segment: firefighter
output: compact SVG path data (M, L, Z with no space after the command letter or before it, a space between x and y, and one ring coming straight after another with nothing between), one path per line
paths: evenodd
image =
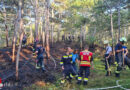
M35 53L37 54L36 67L38 69L40 69L41 68L43 72L45 71L44 62L44 58L43 54L46 53L44 48L43 48L41 44L37 44L37 48Z
M111 58L112 52L112 48L109 44L109 42L110 41L106 40L105 39L104 44L106 48L105 57L105 70L107 70L106 76L110 76L111 72L110 65L111 67Z
M124 57L123 55L124 61L124 65L128 65L129 69L130 67L130 59L128 57L128 51L127 46L124 45L124 42L122 46L123 50L123 53ZM127 41L126 39L125 41Z
M27 37L26 34L24 34L22 42L22 46L25 47L27 41Z
M85 46L85 50L80 52L80 56L79 65L80 66L79 73L78 80L77 84L81 84L82 81L83 73L85 73L84 80L83 84L86 85L87 85L88 81L88 77L90 74L90 64L92 64L92 70L93 68L93 53L89 51L87 50L89 50L89 46Z
M78 73L77 67L78 59L79 59L78 50L75 49L73 53L72 54L72 65L76 73Z
M33 54L35 57L35 53L37 46L38 42L38 38L37 37L34 41L33 50Z
M63 72L64 79L60 82L63 83L65 83L62 81L65 81L66 78L70 83L71 81L71 80L76 74L76 73L73 68L72 63L72 56L71 52L72 54L72 49L69 47L68 46L66 54L62 56L62 58L60 64L62 68Z
M119 42L115 47L116 58L117 64L117 69L115 73L116 78L117 77L120 77L120 71L122 70L123 60L123 53L124 49L123 48L123 44L127 41L125 37L121 37L123 38L120 38Z

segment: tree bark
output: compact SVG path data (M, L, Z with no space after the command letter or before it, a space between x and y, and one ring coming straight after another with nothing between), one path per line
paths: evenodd
M113 29L113 22L112 11L110 11L111 21L111 30L112 42L112 53L114 57L113 58L113 64L115 61L115 53L114 49L115 51L114 46L114 42Z
M119 35L118 40L119 40L121 36L120 29L120 17L121 19L120 10L120 6L118 9L118 27L119 33L118 37Z
M54 27L54 23L52 23L51 28L51 46L53 46L53 35ZM52 7L52 18L54 18L54 11Z
M9 46L8 41L8 27L9 26L5 25L6 33L6 46L8 47Z
M38 0L35 0L35 40L38 39Z
M16 62L16 80L18 80L18 76L19 66L19 59L21 47L24 33L23 28L23 19L22 21L23 16L21 15L23 15L24 1L25 0L19 0L19 15L18 13L19 17L19 27L20 37L20 41L17 53Z
M51 46L53 46L53 41L54 43L53 39L53 35L54 27L54 23L52 23L51 28Z
M113 21L112 12L110 13L111 19L111 30L112 42L112 47L114 47L114 43L113 30ZM113 49L114 51L114 48Z
M46 5L44 5L45 10L44 8L43 12L42 21L43 19L42 24L42 46L45 46L45 40L46 34L45 36L46 30L45 31L46 24L46 20L45 22L46 17L45 12L46 14Z
M16 47L15 49L16 45L16 41L17 35L16 35L18 28L18 22L19 18L18 13L17 11L17 15L16 19L14 27L15 25L15 27L13 39L13 44L12 42L13 46L12 44L13 47L12 52L12 62L16 61L15 60L15 51Z
M16 62L16 80L18 80L18 76L19 66L19 59L21 47L22 45L23 33L22 33L20 37L20 41L17 53Z
M7 16L5 6L4 4L4 21L5 25L6 37L6 46L8 47L9 46L8 43L8 31L7 20Z
M83 48L83 26L81 26L80 39L80 47L82 51Z
M45 15L46 19L46 20L45 24L46 22L45 26L46 38L45 37L46 40L45 45L48 58L49 56L50 58L50 52L49 39L49 24L50 26L49 21L49 9L50 5L49 7L50 3L49 5L50 1L48 0L46 0L46 17Z

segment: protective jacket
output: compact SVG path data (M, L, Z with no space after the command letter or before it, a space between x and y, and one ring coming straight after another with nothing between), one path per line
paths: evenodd
M72 64L72 54L68 54L70 55L64 55L61 60L60 65L64 65L63 66L65 65Z
M90 63L93 59L92 54L93 56L93 53L89 51L83 51L81 52L80 53L80 66L85 66L90 67Z

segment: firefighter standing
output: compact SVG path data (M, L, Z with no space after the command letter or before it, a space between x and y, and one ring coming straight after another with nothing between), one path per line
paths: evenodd
M72 54L72 65L76 73L78 73L77 67L78 59L79 59L78 50L74 50L74 52Z
M93 53L87 50L90 48L87 46L85 46L85 50L80 52L80 56L79 67L80 65L79 73L78 80L77 84L81 84L82 80L83 73L85 73L84 82L84 83L82 84L87 85L88 81L88 77L90 74L90 62L92 65L92 69L93 67Z
M76 73L73 68L72 63L72 54L71 53L72 49L69 47L68 46L66 54L62 56L62 58L60 64L62 67L64 78L65 79L67 79L70 83L72 78L74 78L72 77L76 75ZM62 83L62 82L61 81L61 83Z
M37 48L35 53L37 54L36 67L38 69L40 69L41 68L43 72L45 71L44 62L44 58L43 54L46 53L44 48L43 48L41 44L37 44Z
M126 45L125 47L124 43L122 47L124 52L123 51L124 55L124 58L123 56L124 60L124 65L128 65L129 69L130 67L130 59L128 57L128 50Z
M111 73L110 64L111 66L111 58L112 52L112 48L113 47L109 46L109 41L105 40L104 42L105 48L106 46L105 59L105 70L107 70L106 76L109 76Z
M120 38L119 42L115 47L116 57L117 65L117 69L115 73L116 77L120 77L120 71L122 70L123 60L123 53L124 49L123 48L123 44L127 41L125 37L121 37L123 38Z

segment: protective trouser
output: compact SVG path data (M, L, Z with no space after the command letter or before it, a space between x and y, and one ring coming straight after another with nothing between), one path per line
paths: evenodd
M115 73L116 77L120 77L120 72L122 69L122 68L118 63L117 69Z
M106 58L107 56L108 58L109 54L105 54L105 66L105 70L107 70L106 76L109 76L109 72L111 75L111 67L110 69L111 63L111 58L110 56L107 60Z
M117 69L115 73L116 77L120 77L120 71L122 70L123 60L122 52L121 52L119 53L118 53L116 57L118 65L117 64Z
M109 54L105 54L105 70L108 70L107 61L106 62L106 56L107 58ZM108 60L109 68L111 65L111 58L110 56L107 60Z
M116 60L119 65L122 65L123 63L123 59L122 52L121 52L117 54L116 55Z
M73 63L72 65L74 70L76 73L77 75L78 72L76 63Z
M22 40L22 44L25 45L26 44L26 40Z
M125 66L126 64L130 69L130 60L126 55L124 58L125 62Z
M45 58L38 58L37 64L36 68L38 69L42 68L43 72L45 69L43 59Z
M87 84L88 80L88 76L90 75L90 67L81 66L79 70L78 83L79 85L82 81L83 73L85 73L84 80L84 84Z
M71 80L76 74L76 73L72 65L70 64L66 65L64 65L63 76L64 74L65 79Z

